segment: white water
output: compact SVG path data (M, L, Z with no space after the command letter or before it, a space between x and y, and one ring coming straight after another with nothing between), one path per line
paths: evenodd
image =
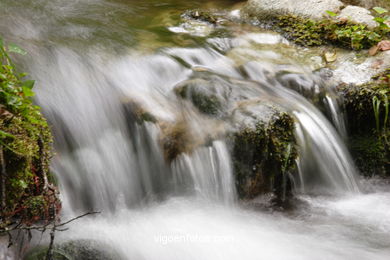
M311 90L314 94L306 98L289 85L274 76L284 69L278 64L248 60L238 69L237 61L217 51L220 46L219 38L210 39L211 45L192 47L170 47L146 54L134 48L121 45L113 38L99 46L88 47L91 34L87 33L93 26L78 30L71 26L61 25L82 37L78 38L82 45L64 44L55 37L49 49L36 41L48 32L48 28L57 29L56 19L41 27L31 24L21 25L22 18L16 17L11 27L28 29L26 47L33 58L21 61L37 81L37 100L52 125L55 136L56 156L53 161L53 170L59 180L63 205L63 220L91 209L103 212L99 216L84 218L71 225L69 231L57 234L57 242L79 239L92 239L101 241L113 248L125 259L368 259L390 259L390 187L363 183L365 193L359 193L359 180L350 156L336 130L328 120L311 102L321 90L330 93L327 97L331 119L342 133L342 119L338 114L337 103L323 81L295 63L287 65L295 82L301 89ZM300 200L295 210L285 213L275 212L263 202L268 198L260 198L247 204L238 201L235 190L229 139L225 135L226 131L233 129L240 123L233 120L210 119L202 115L189 104L178 99L173 92L173 87L205 68L218 78L226 77L215 84L219 87L229 86L232 90L226 98L226 107L235 106L236 101L264 99L281 106L295 116L297 141L300 147L299 174L295 179L297 195ZM166 163L160 145L160 136L166 125L149 123L141 125L135 123L126 105L130 102L136 102L166 124L181 122L189 129L191 143L196 144L210 136L215 137L211 143L195 147L192 152L179 155L171 164ZM95 6L93 1L79 1L78 10L72 1L66 4L56 1L46 11L57 15L56 4L66 11L62 18L65 22L69 17ZM240 44L247 45L244 39L254 39L258 42L267 42L272 38L269 33L250 33L232 40L222 39L228 49ZM122 48L122 53L113 53L105 44ZM104 8L113 8L106 1L97 1ZM264 51L273 57L278 57L279 53ZM296 77L294 71L301 71Z

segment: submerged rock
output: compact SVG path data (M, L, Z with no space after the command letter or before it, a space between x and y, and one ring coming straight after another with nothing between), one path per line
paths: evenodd
M281 107L272 103L272 102L256 83L242 81L205 71L194 73L191 79L183 82L176 86L175 91L178 96L187 100L193 105L198 108L200 112L215 120L223 118L230 127L226 133L232 144L232 156L236 186L240 199L252 199L257 196L268 193L274 193L278 199L283 200L292 190L287 176L292 173L297 155L294 134L294 119ZM194 139L188 137L187 134L179 132L179 140ZM187 142L181 142L181 145L173 145L183 150ZM173 148L174 154L178 152Z
M118 253L109 246L100 242L95 241L91 240L75 240L56 245L53 248L53 260L118 260L123 259ZM46 259L47 249L48 251L48 246L40 246L31 250L24 258L24 260L42 260Z
M259 95L259 91L255 85L225 76L212 73L208 71L196 71L189 80L183 81L176 86L174 90L177 95L182 98L189 101L202 113L212 117L221 118L228 118L235 107L237 101L253 98Z

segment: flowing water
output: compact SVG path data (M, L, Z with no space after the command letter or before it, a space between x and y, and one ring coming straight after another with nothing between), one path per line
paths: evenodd
M331 84L318 73L312 73L312 64L299 61L296 56L309 55L305 49L292 48L287 41L276 34L242 24L232 24L227 21L216 27L200 22L182 19L180 15L188 9L199 8L234 10L235 1L221 0L216 1L152 0L145 1L105 0L56 0L18 1L0 0L0 32L8 40L16 42L30 53L16 61L37 80L36 99L53 128L55 139L52 169L59 181L63 207L63 220L90 210L102 211L98 216L85 218L71 225L69 231L57 234L56 241L91 239L103 242L125 259L390 259L390 186L375 180L360 180L344 143L346 132L343 117ZM294 178L295 192L300 201L295 210L281 213L264 206L262 197L248 204L239 201L235 190L229 133L253 121L251 114L262 114L258 107L247 107L246 113L238 113L237 106L260 101L277 106L293 115L296 121L296 136L299 147L298 172ZM213 118L203 115L193 106L174 95L174 88L189 79L206 79L226 106L223 117ZM181 154L168 164L161 148L161 137L173 128L185 129L189 136ZM134 114L134 106L150 113L158 122L137 123ZM237 10L227 14L237 20Z

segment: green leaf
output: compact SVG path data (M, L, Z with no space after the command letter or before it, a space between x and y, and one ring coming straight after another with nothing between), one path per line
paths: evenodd
M374 7L373 9L379 14L387 13L389 11L385 9L380 7Z
M23 93L25 97L30 97L34 96L34 93L31 89L31 88L24 86L22 88Z
M375 17L373 20L379 23L382 23L386 21L386 19L381 17Z
M22 55L26 55L27 53L26 51L15 44L14 43L10 43L8 46L8 51L11 52L17 53Z
M3 40L0 36L0 49L4 48L3 47L3 43L4 45Z
M337 14L331 11L328 11L327 9L326 13L330 16L333 17L337 16Z
M18 183L21 188L25 189L29 186L28 185L25 181L21 180L19 180Z
M35 83L35 81L33 80L27 80L23 82L23 87L25 87L31 89L32 89Z

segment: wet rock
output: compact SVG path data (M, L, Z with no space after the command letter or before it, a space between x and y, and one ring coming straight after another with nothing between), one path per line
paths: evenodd
M239 196L244 199L252 199L259 195L273 192L278 199L282 200L290 195L291 189L290 183L288 175L293 171L294 165L294 161L297 155L295 146L294 129L294 119L280 108L266 102L258 100L259 101L248 101L243 103L234 111L233 115L234 121L240 122L236 132L231 135L234 143L232 155L237 189Z
M386 70L390 65L390 51L386 51L380 52L375 56L368 56L366 52L342 52L338 51L338 59L329 66L333 71L334 76L333 78L336 82L340 83L355 84L363 84L369 82L373 76L382 72Z
M326 11L330 11L336 13L338 13L344 5L343 3L337 0L307 0L303 2L301 1L279 0L249 0L247 4L243 9L243 11L251 16L255 16L261 20L268 17L273 17L277 15L282 15L287 14L303 16L308 18L319 19L326 15Z
M215 94L216 90L213 85L214 90L210 88L210 82L206 80L202 79L192 79L194 80L189 80L181 84L175 88L176 94L182 98L190 100L199 111L205 114L215 116L222 113L223 105L220 98Z
M343 9L337 17L339 19L345 19L354 22L367 25L369 28L373 28L379 25L373 20L375 18L371 15L370 11L362 7L354 6L349 5Z
M386 76L390 71L390 69L375 77L368 83L361 85L343 85L338 88L343 96L345 109L347 113L347 120L349 128L349 146L358 167L362 174L368 176L377 175L390 176L390 133L389 108L390 84Z
M273 104L257 84L245 82L205 71L206 72L196 72L191 79L179 84L175 89L177 95L189 101L198 108L200 112L215 120L222 118L230 125L227 135L232 142L232 156L237 190L241 199L252 199L260 194L273 193L278 200L282 200L290 195L291 188L288 176L294 169L294 161L297 155L294 136L294 119L281 107ZM188 141L195 139L186 135L187 131L179 131L175 140L184 140L182 144L174 143L173 147L183 148ZM193 95L202 99L200 103ZM179 151L172 149L175 156ZM216 100L218 100L217 105L211 105ZM210 104L205 107L204 103Z
M225 118L229 116L237 101L252 98L260 95L255 86L225 76L219 75L206 71L195 71L190 79L180 83L174 89L175 93L180 97L191 102L200 112L209 116L219 118Z
M379 176L383 177L390 176L390 163L389 152L388 148L389 144L386 145L383 140L374 134L363 134L359 135L351 135L349 139L349 148L352 154L355 163L359 170L362 175L369 177L375 176ZM387 133L387 136L390 136L390 133Z
M91 240L77 240L73 241L67 242L61 244L55 245L53 249L53 260L118 260L123 259L118 253L109 246L103 243ZM24 260L45 260L48 248L47 246L40 246L31 250L24 258Z
M136 122L139 124L141 124L145 122L157 123L157 118L152 113L148 111L138 102L134 100L129 99L127 100L123 100L122 102L125 116L129 121Z

